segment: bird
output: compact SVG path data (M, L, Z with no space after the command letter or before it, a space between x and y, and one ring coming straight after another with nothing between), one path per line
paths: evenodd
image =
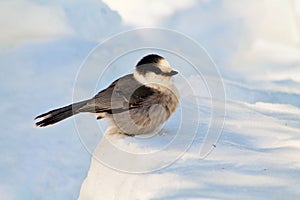
M104 118L108 118L112 126L116 127L118 133L131 136L150 133L159 129L169 118L173 114L177 108L179 103L179 93L173 82L173 78L178 72L172 69L170 64L163 56L156 54L150 54L143 57L137 63L133 73L125 75L112 82L108 87L99 92L93 97L89 99L71 104L67 106L49 111L34 118L34 120L40 120L34 124L38 127L44 127L54 124L79 113L92 113L96 115L98 120Z

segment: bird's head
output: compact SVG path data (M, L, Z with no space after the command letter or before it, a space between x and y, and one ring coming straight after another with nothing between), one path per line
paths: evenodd
M151 54L142 58L137 64L134 73L134 77L140 82L144 84L154 83L159 84L164 84L168 85L172 83L171 77L175 75L179 73L178 72L172 69L169 63L166 59L161 56L155 54Z

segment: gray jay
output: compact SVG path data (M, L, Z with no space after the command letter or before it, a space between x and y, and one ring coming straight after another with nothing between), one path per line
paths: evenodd
M178 105L178 93L172 81L172 76L178 73L172 69L169 63L166 59L158 55L153 54L143 57L137 64L133 74L129 74L122 77L113 82L105 89L96 94L93 98L79 102L60 108L49 111L36 117L35 119L43 119L35 123L37 127L44 127L56 123L73 115L85 112L97 114L97 119L108 118L112 125L117 127L118 133L129 135L135 135L139 134L150 133L158 129L171 115L176 109Z

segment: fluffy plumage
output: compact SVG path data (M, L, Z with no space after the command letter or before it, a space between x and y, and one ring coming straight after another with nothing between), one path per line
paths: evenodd
M83 112L95 113L98 115L97 119L108 117L114 126L115 125L120 131L118 132L130 135L142 134L153 131L165 122L176 109L178 105L178 96L177 91L171 80L171 76L177 74L177 72L173 71L167 61L162 56L150 54L141 59L137 64L134 74L127 75L120 78L115 81L105 89L101 91L92 98L84 101L75 103L64 107L47 112L36 117L35 119L43 118L42 120L36 123L36 126L42 127L56 123L73 115ZM160 65L162 63L165 65Z

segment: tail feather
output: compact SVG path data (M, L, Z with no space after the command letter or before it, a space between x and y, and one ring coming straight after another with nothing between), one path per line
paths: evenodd
M80 108L87 104L87 101L83 101L81 102L75 103L61 108L55 109L46 113L40 115L35 118L35 120L40 118L44 118L42 120L36 123L36 126L40 127L44 127L49 125L54 124L62 120L72 116L78 113Z

